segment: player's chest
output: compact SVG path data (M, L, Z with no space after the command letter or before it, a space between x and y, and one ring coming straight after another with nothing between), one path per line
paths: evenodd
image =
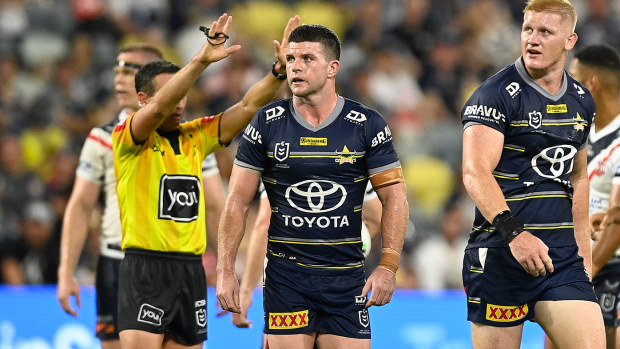
M579 147L585 139L591 122L591 117L583 106L574 99L566 97L554 102L544 98L524 96L524 100L515 107L509 126L508 137L513 141L530 147L534 146L542 149L557 146L561 144L574 148Z
M315 130L291 122L277 125L271 129L266 140L266 154L268 165L273 169L301 168L308 173L338 173L352 169L364 167L368 141L364 135L363 128L343 122L335 122L326 127Z

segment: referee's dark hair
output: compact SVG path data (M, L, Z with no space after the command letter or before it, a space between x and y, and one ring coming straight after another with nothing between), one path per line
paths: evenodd
M604 44L596 44L594 45L590 45L583 48L576 52L575 56L579 61L579 63L590 66L594 68L599 68L608 69L613 71L620 72L620 58L615 50L611 46Z
M289 42L317 42L321 43L324 49L326 57L330 60L339 60L341 51L341 43L337 35L330 29L322 25L301 25L292 31L289 37Z
M152 96L155 92L154 78L161 74L173 74L179 71L181 68L177 65L171 62L163 60L159 60L157 61L153 61L146 64L136 73L135 80L135 87L137 92L143 92L150 96Z

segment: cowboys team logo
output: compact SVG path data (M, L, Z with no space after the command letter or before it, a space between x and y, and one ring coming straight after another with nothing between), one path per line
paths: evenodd
M542 124L542 113L537 111L533 111L533 112L528 113L529 119L529 125L535 129L539 129Z
M277 143L276 144L274 150L274 158L281 162L287 159L289 155L290 144L287 142L281 141L283 142Z

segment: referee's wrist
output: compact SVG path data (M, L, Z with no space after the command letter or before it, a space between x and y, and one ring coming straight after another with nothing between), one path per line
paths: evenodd
M277 60L273 62L271 71L274 76L279 80L284 80L287 78L286 69L283 74L279 73L278 68L281 69L283 67L278 60Z
M510 210L504 210L497 214L493 220L492 224L495 226L496 230L509 245L515 238L524 231L524 224L511 214Z

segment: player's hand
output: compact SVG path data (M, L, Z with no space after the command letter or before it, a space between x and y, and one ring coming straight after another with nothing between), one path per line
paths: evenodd
M57 291L57 296L60 303L64 311L69 314L73 316L77 316L77 311L72 308L70 304L70 297L73 296L75 297L77 307L81 308L80 294L80 290L77 281L73 275L69 276L59 276Z
M549 248L537 237L526 231L524 231L516 237L509 245L511 252L514 257L523 267L527 273L536 277L545 275L554 271L552 261L548 254Z
M243 287L240 293L240 299L241 313L237 314L233 313L232 317L232 321L235 326L241 328L251 328L253 322L247 318L248 311L252 303L252 290L247 290Z
M596 212L598 213L594 213L589 216L589 222L591 237L592 240L596 241L600 235L600 232L603 226L603 220L605 216L605 212Z
M241 45L233 45L227 48L224 43L228 40L228 35L232 21L232 17L225 13L220 16L218 20L213 22L207 34L207 38L206 42L199 53L196 58L205 63L209 64L218 61L227 57L241 48Z
M370 290L371 292L365 307L368 308L374 305L377 306L381 306L390 302L396 286L396 277L394 273L382 268L375 268L375 269L368 279L362 291L361 297L367 297Z
M252 326L252 321L250 321L247 317L247 309L242 308L241 314L233 313L232 317L232 321L235 326L239 328L251 328Z
M299 26L301 21L299 15L297 15L291 18L290 18L286 27L283 34L282 44L276 40L274 40L275 54L276 57L279 62L281 67L286 67L286 50L288 47L288 39L291 33L295 28Z
M611 207L606 211L605 211L601 220L599 230L605 229L608 225L615 224L619 224L620 222L620 205L615 205Z
M233 271L229 272L218 272L217 276L216 291L217 299L223 310L229 311L233 313L241 313L239 294L239 282Z

